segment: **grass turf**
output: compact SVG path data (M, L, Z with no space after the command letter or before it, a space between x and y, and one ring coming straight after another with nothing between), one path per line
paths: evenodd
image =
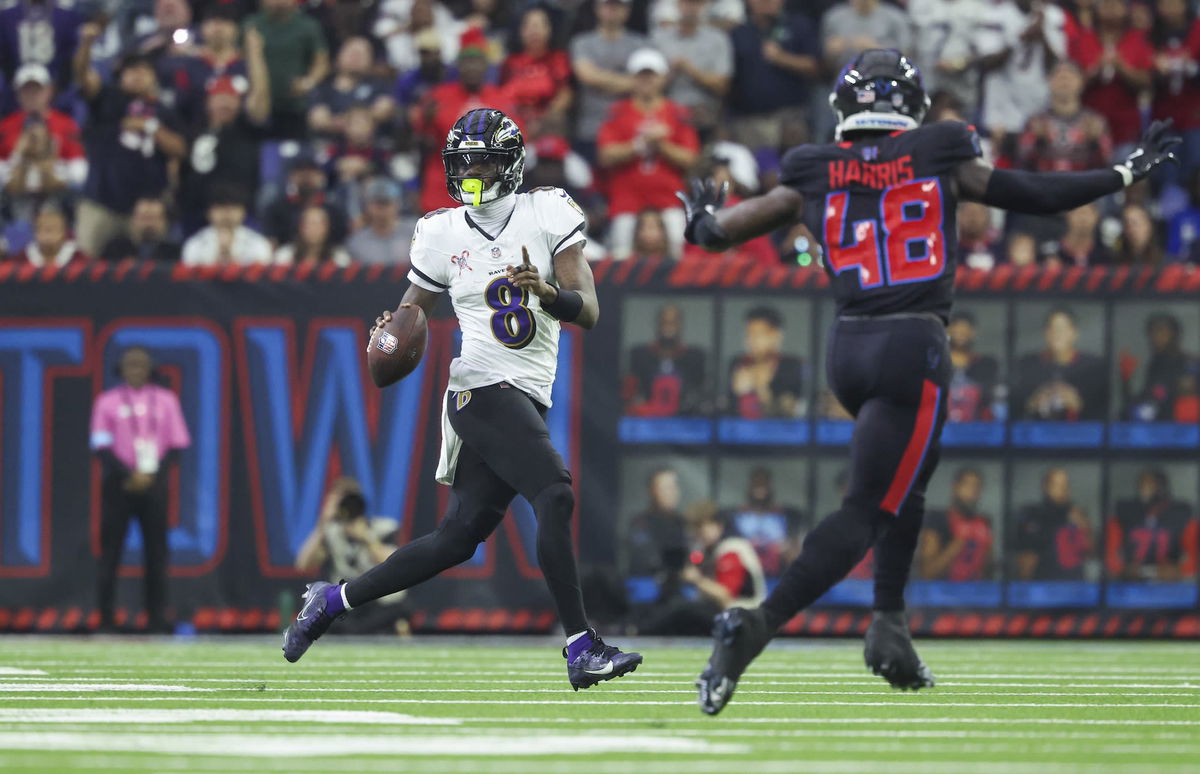
M0 772L334 772L529 773L775 772L925 774L1049 774L1053 772L1194 772L1200 756L1200 649L1194 644L1132 643L922 642L919 647L938 677L938 688L917 694L895 692L863 670L858 641L777 642L750 668L730 706L716 719L700 715L692 682L708 654L706 641L616 641L642 649L647 661L633 675L573 694L554 640L421 638L411 643L346 639L331 634L294 666L282 660L278 639L139 640L0 638Z

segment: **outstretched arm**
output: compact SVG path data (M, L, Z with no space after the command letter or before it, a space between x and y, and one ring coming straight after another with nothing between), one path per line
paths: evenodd
M777 186L764 194L747 199L730 208L720 209L725 197L726 187L717 188L711 180L693 182L690 195L678 192L677 197L683 202L687 219L685 239L715 253L797 222L801 217L804 200L800 193L786 186Z
M1168 161L1177 161L1172 148L1181 141L1178 137L1166 135L1170 122L1156 121L1149 127L1136 148L1124 161L1110 168L1075 172L1033 172L993 168L991 164L975 159L961 164L955 173L960 197L1011 211L1032 214L1052 214L1073 209L1103 196L1114 193L1147 177L1156 166Z

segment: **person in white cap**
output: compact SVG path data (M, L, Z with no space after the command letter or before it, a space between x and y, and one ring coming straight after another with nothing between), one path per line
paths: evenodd
M609 245L613 258L627 259L632 250L637 214L646 209L660 210L670 239L670 256L680 256L685 215L674 198L675 187L683 182L685 174L697 159L700 143L687 110L664 96L665 84L670 68L666 58L654 48L642 48L628 59L627 71L633 82L631 97L613 106L609 119L600 129L597 137L599 165L608 171L610 226Z
M49 196L65 193L68 189L81 187L86 177L88 167L80 140L80 129L71 117L50 107L53 92L50 73L43 64L31 63L19 68L14 78L19 109L0 122L0 185L17 205L16 218L31 221L37 203Z

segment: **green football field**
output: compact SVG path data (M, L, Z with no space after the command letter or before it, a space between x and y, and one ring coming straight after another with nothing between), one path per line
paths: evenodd
M1200 771L1200 644L939 642L919 645L939 679L938 688L917 694L893 692L862 668L858 641L776 642L746 674L731 705L716 719L700 715L692 682L708 653L705 641L635 641L647 660L635 674L585 691L571 692L556 640L420 638L410 643L325 638L297 665L284 662L276 637L189 640L0 638L0 772L400 772L542 774L777 772L912 774L1096 772L1165 774Z

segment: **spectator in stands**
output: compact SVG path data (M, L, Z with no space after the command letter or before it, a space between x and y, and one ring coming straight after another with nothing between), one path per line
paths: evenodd
M90 447L101 463L102 489L100 520L100 557L97 590L101 631L111 631L115 628L114 608L116 579L131 516L138 518L145 559L145 607L148 618L148 632L162 633L170 630L166 616L168 551L167 472L177 461L180 453L191 445L190 435L176 394L154 383L153 361L148 350L136 345L122 351L118 364L120 384L96 395L91 416Z
M415 66L400 70L393 91L396 102L404 108L422 101L430 89L453 78L456 73L442 60L441 39L433 29L428 28L415 35L414 39L418 60Z
M596 30L572 38L570 45L571 66L579 86L579 101L574 145L589 162L596 160L596 137L616 102L631 93L634 87L634 77L627 72L628 64L633 53L646 47L647 41L643 36L626 30L632 0L594 0L597 25Z
M1129 0L1099 0L1096 10L1096 26L1094 31L1085 31L1078 39L1070 55L1084 71L1087 81L1084 103L1105 117L1117 148L1116 155L1121 157L1141 134L1140 96L1151 86L1155 55L1146 38L1145 33L1129 26Z
M678 0L678 20L674 26L657 28L652 36L653 43L667 58L671 66L671 77L666 97L690 110L694 125L705 135L716 128L721 118L723 100L729 89L734 71L733 48L728 34L705 21L710 0Z
M196 36L193 27L193 15L190 3L186 0L153 0L153 29L139 36L133 43L133 50L157 58L181 53L188 54L194 51L193 42Z
M1004 0L989 10L988 24L981 27L977 51L982 58L980 70L984 71L982 121L998 142L1021 131L1032 116L1046 109L1050 96L1047 79L1051 66L1066 57L1066 18L1064 12L1056 5L1026 0Z
M127 55L120 63L112 84L105 84L90 63L89 48L101 29L90 22L81 28L79 52L75 60L76 78L81 95L89 101L90 121L84 136L89 167L81 201L76 212L77 235L81 248L89 254L96 254L114 237L125 233L129 213L138 197L159 195L168 188L168 165L186 156L187 144L176 115L159 101L156 75L150 60L143 55Z
M398 523L395 519L378 517L368 518L366 514L367 505L360 484L351 477L336 479L325 497L316 523L296 555L295 568L310 575L319 573L333 582L341 582L355 578L387 559L397 548ZM338 621L339 630L356 634L395 634L406 637L411 632L409 621L411 614L404 602L406 591L401 591L381 598L374 604L353 609Z
M997 394L999 383L999 364L994 356L976 351L977 327L975 316L968 309L958 309L952 314L947 329L953 373L947 398L948 422L998 421L1002 419L1006 412L1002 397Z
M1103 359L1095 354L1080 352L1077 348L1079 331L1075 314L1068 307L1054 307L1046 317L1043 331L1045 343L1044 351L1026 354L1018 358L1011 405L1019 418L1030 420L1055 421L1101 421L1105 419L1108 401L1108 384Z
M723 140L708 145L706 152L707 158L696 176L702 178L711 178L717 186L728 185L727 206L733 206L742 200L756 193L760 189L759 164L753 153L746 146ZM784 238L778 251L771 235L764 235L726 251L723 256L729 260L735 256L768 266L778 266L782 260L788 263L795 262L796 253L791 251L797 236L790 236ZM713 254L696 245L686 244L683 253L683 259L721 260L719 256ZM798 234L809 235L807 227L801 222L792 228Z
M347 134L348 115L351 108L364 108L377 125L387 126L395 116L396 104L386 85L373 76L373 54L370 42L364 37L353 37L345 41L338 52L333 74L314 89L310 97L308 120L309 129L315 134L339 140Z
M470 109L487 106L501 110L510 115L514 113L513 106L500 88L486 81L488 72L487 41L476 28L464 33L459 48L458 66L459 80L445 82L430 90L421 104L413 107L410 121L421 144L423 155L423 169L420 202L421 211L427 212L443 207L455 207L459 204L451 199L446 189L444 170L441 154L447 133L457 119Z
M59 91L65 91L71 84L73 59L79 46L80 28L86 18L70 3L57 0L44 0L38 3L30 2L5 3L6 7L0 11L0 70L1 80L12 84L16 71L25 64L40 64L46 68Z
M336 203L336 199L327 195L328 181L324 167L315 155L307 153L301 153L291 160L284 189L277 197L267 203L262 212L262 226L265 234L275 246L289 242L296 231L300 211L313 204L325 207L330 217L335 240L341 241L347 231L344 212Z
M1096 551L1093 529L1084 510L1073 502L1069 472L1062 467L1051 467L1046 471L1042 482L1043 496L1041 501L1022 506L1018 512L1016 525L1011 541L1014 559L1014 578L1021 581L1038 580L1085 580L1087 568Z
M459 39L464 27L442 3L431 0L382 0L378 5L378 17L372 29L375 38L383 41L389 64L401 73L416 68L419 64L417 39L431 33L440 41L438 46L444 61L448 64L455 61L459 52Z
M1200 376L1200 358L1183 351L1181 324L1176 315L1160 312L1148 316L1145 325L1148 358L1142 375L1143 383L1139 390L1132 384L1140 362L1135 355L1126 351L1120 353L1119 366L1124 403L1122 416L1128 420L1146 422L1187 421L1186 416L1192 413L1195 402L1197 376Z
M589 231L597 231L600 223L592 205L598 198L592 189L594 180L591 168L583 157L572 149L566 135L566 119L543 119L541 134L526 147L529 154L526 165L525 178L527 189L542 186L562 187L583 207L588 217ZM585 246L585 256L589 252Z
M1045 265L1049 267L1086 267L1110 264L1113 260L1112 252L1098 239L1098 226L1100 219L1100 209L1093 201L1066 213L1064 217L1065 231L1057 244L1057 252L1046 258Z
M747 311L744 324L744 352L734 357L730 364L729 377L728 412L744 419L775 418L796 418L804 415L807 406L806 383L806 365L800 358L783 353L784 319L779 310L769 306L758 306Z
M518 121L530 136L539 135L542 116L564 117L572 104L571 67L565 50L552 48L553 32L552 21L547 8L533 4L525 10L519 25L520 50L510 54L504 61L501 73L501 85L516 108Z
M682 568L687 557L687 542L683 515L680 509L682 494L677 472L669 467L659 467L652 471L647 479L647 508L632 518L626 529L626 576L674 576Z
M246 192L228 185L212 188L209 195L208 216L210 225L196 233L183 244L182 260L185 265L192 266L268 264L272 262L272 250L270 242L263 236L245 225L246 211Z
M1115 262L1124 265L1158 266L1164 262L1164 252L1154 223L1146 207L1128 201L1121 211L1120 219L1122 228L1121 235L1116 246Z
M11 207L10 215L15 220L31 220L38 207L49 198L69 198L71 193L79 189L86 179L88 166L80 140L79 126L69 116L50 107L52 92L49 72L42 64L28 64L18 70L14 84L17 90L18 110L0 121L0 185Z
M862 50L874 48L893 48L911 56L915 56L912 35L912 21L903 10L880 0L847 0L827 10L822 20L820 38L824 46L823 57L829 71L836 72ZM921 63L923 67L931 67L933 63Z
M184 124L193 132L205 125L207 98L213 82L227 78L240 95L245 95L251 87L251 68L257 64L264 65L262 36L255 30L248 30L245 38L246 58L238 47L238 24L235 7L220 4L213 6L206 11L201 27L202 37L199 46L191 46L158 60L157 68L160 85L165 95L169 93L173 96L175 108ZM263 83L268 83L264 70ZM250 62L252 56L258 61Z
M716 504L710 501L702 501L688 509L688 519L694 551L679 570L677 579L664 585L678 590L669 600L660 597L658 605L652 609L638 628L640 635L703 636L711 630L713 617L731 605L757 605L766 595L766 582L761 565L752 545L744 538L728 535L725 523Z
M730 33L733 47L734 67L729 103L733 139L755 151L765 148L778 150L783 148L785 125L791 125L799 134L794 138L801 142L807 141L806 107L812 82L820 75L820 42L813 24L805 16L783 12L783 0L747 0L748 20Z
M1172 130L1183 136L1184 142L1176 151L1181 161L1181 169L1169 165L1162 170L1164 177L1171 183L1186 181L1189 173L1200 169L1200 21L1188 7L1186 0L1156 0L1157 16L1148 38L1155 55L1153 75L1153 97L1152 118L1157 119L1173 119Z
M234 79L228 76L215 77L207 83L204 124L191 140L191 151L181 171L182 180L179 201L183 212L185 233L191 234L203 226L203 213L207 211L209 191L215 186L236 185L247 191L258 191L261 144L270 114L270 92L269 77L261 49L262 41L257 30L248 29L246 35L247 61L249 65L249 86L244 99Z
M377 177L367 182L364 191L364 224L351 235L347 243L347 249L353 260L366 264L393 264L407 262L414 223L402 220L400 216L401 191L398 185L386 177Z
M634 241L632 255L636 260L657 260L670 259L669 251L670 247L661 213L656 210L648 209L638 213L635 224Z
M626 414L652 417L700 415L709 411L705 351L684 341L684 313L677 304L666 304L658 309L654 338L651 342L634 346L630 354L630 369L626 389Z
M958 582L990 580L994 575L994 538L992 517L982 512L980 506L984 483L982 473L976 468L965 467L958 470L952 479L950 505L945 509L928 509L920 534L915 564L917 576L923 579Z
M613 258L624 259L631 255L637 214L645 209L660 209L670 243L670 256L679 257L682 247L684 214L673 194L684 186L684 176L698 158L699 138L688 122L686 110L663 96L669 66L664 56L655 49L639 49L630 57L627 69L633 79L632 97L614 104L609 120L601 126L597 139L599 165L606 169L610 216L609 247Z
M987 23L991 5L984 0L910 0L907 7L913 24L913 54L921 69L926 90L931 95L945 94L954 99L967 116L975 116L979 106L980 59L977 50L978 37L983 25Z
M350 256L343 247L331 239L331 223L327 212L323 207L314 205L304 208L299 215L298 227L294 240L280 247L275 251L274 263L285 265L318 265L328 263L341 267L349 266L351 260Z
M380 139L381 130L371 109L364 105L350 107L344 114L344 136L333 144L328 165L329 173L340 200L345 201L352 199L359 183L369 177L389 173L392 156L391 143Z
M1008 236L1005 247L1006 262L1015 267L1024 267L1035 266L1038 261L1038 248L1036 238L1030 233L1023 231L1012 231Z
M100 256L103 260L116 261L127 259L158 262L174 262L180 259L180 245L169 236L171 223L168 214L168 206L162 197L144 197L136 200L130 220L128 234L116 237L106 245Z
M1001 249L1001 236L999 230L993 226L990 209L982 203L964 201L959 204L957 215L958 235L958 264L976 270L990 270L1003 260Z
M1189 581L1195 579L1197 571L1197 556L1200 551L1200 524L1191 505L1172 496L1169 480L1164 470L1158 467L1147 467L1138 474L1135 495L1130 498L1119 500L1106 526L1106 565L1110 576L1126 581L1171 582Z
M743 504L730 510L727 520L730 534L749 540L756 552L766 576L776 579L799 553L803 535L808 525L802 511L778 502L774 488L772 471L767 466L757 466L750 470Z
M306 100L329 72L329 57L324 36L318 23L298 8L297 0L262 0L260 12L246 19L243 27L257 29L263 37L265 58L269 74L271 105L270 136L282 138L298 138L303 136L307 125L305 120Z
M1049 77L1050 100L1048 109L1030 118L1019 139L1019 167L1036 171L1080 171L1105 166L1113 155L1113 143L1104 116L1091 109L1083 107L1081 102L1084 86L1083 76L1076 64L1067 59L1055 65Z
M74 263L85 262L91 259L70 238L68 221L64 211L54 207L43 207L35 216L33 241L11 259L17 262L40 268L51 266L62 268Z

